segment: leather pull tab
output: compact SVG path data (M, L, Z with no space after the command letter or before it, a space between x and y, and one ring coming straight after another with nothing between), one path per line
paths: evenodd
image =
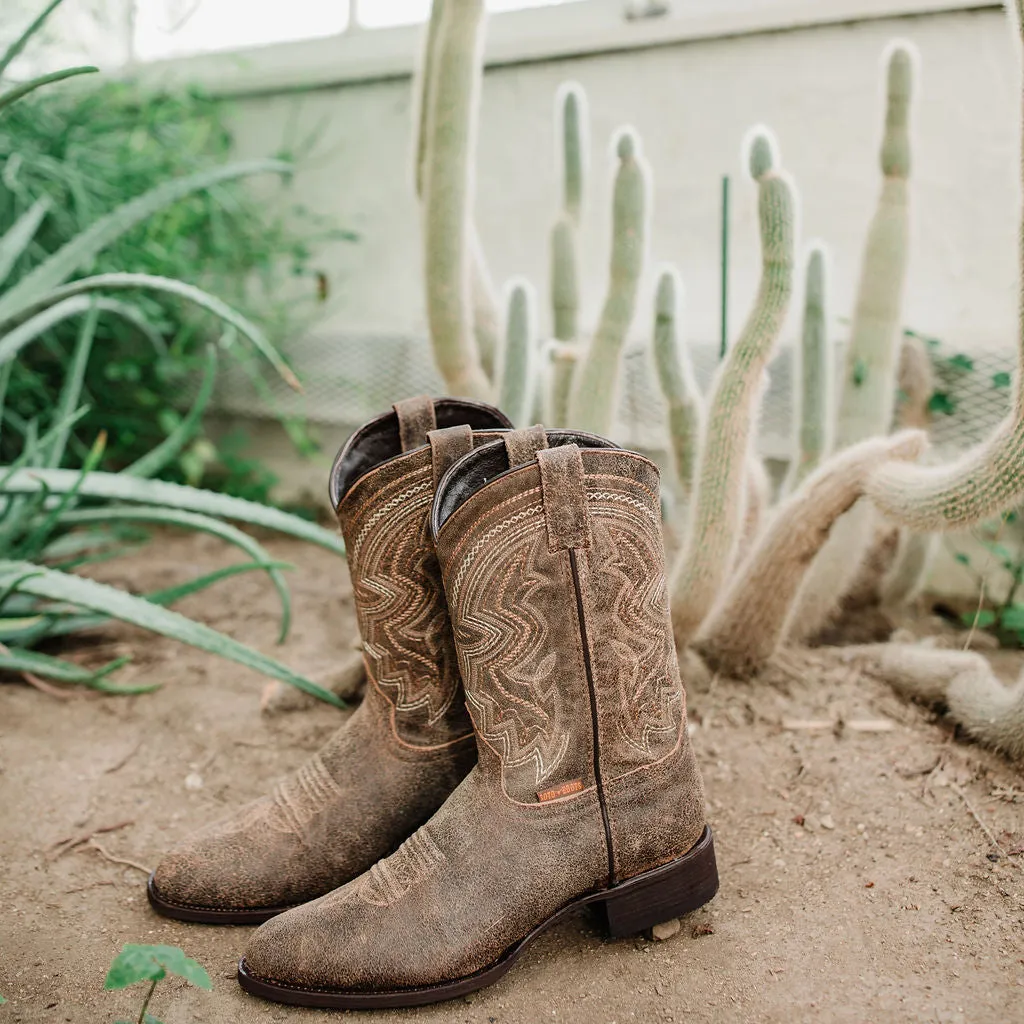
M429 443L427 434L436 428L436 421L433 400L428 396L419 396L397 402L392 406L398 419L401 448L404 453Z
M589 517L586 496L584 468L579 447L570 444L540 451L536 455L539 465L549 550L553 552L573 548L588 548L590 543Z
M432 452L433 478L435 492L445 472L457 461L473 449L472 429L467 425L458 425L450 427L432 430L427 435Z
M509 468L532 462L539 451L547 449L547 440L545 428L539 424L531 427L506 432L503 437L508 456Z

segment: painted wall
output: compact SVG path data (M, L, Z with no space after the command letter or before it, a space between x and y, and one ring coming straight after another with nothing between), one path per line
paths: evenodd
M861 247L879 187L877 155L881 115L880 60L887 41L898 35L915 41L923 58L915 117L913 243L905 322L963 349L1011 351L1016 335L1019 113L1017 68L1006 24L1000 12L978 10L746 36L494 69L486 75L481 118L476 214L496 282L523 273L546 292L548 235L559 192L554 153L552 98L560 81L580 80L590 97L592 122L590 185L583 234L586 321L596 317L606 279L610 136L625 122L638 128L654 172L656 190L651 233L651 266L634 334L646 336L657 260L679 265L687 288L687 330L694 341L713 343L718 333L719 192L721 175L733 175L731 323L737 330L756 286L758 260L753 191L740 164L740 143L749 125L762 121L773 128L802 198L802 237L824 239L832 249L834 311L844 316L851 308ZM425 334L419 218L410 187L411 89L409 80L392 80L238 101L238 148L247 155L262 154L319 127L318 153L297 176L295 187L304 204L361 233L361 244L332 246L321 256L336 298L318 333L336 338L350 333Z

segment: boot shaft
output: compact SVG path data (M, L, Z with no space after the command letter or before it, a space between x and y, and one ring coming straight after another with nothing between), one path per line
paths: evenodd
M427 524L436 483L447 468L475 445L491 442L508 423L504 415L489 406L449 399L416 398L395 404L393 411L369 422L352 436L338 454L331 472L329 490L345 543L368 679L366 700L389 719L395 738L403 744L426 748L442 746L468 736L471 728L465 709L440 572Z
M648 460L588 434L548 431L548 447L527 464L512 467L504 444L489 444L460 461L440 484L432 513L432 524L482 769L496 772L507 799L527 807L597 795L608 841L611 878L627 877L682 852L699 837L704 818L702 789L686 733L685 702L670 625L660 513L658 469Z

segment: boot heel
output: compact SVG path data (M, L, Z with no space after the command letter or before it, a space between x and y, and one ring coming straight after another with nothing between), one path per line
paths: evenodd
M598 913L603 918L611 938L620 938L643 931L657 924L685 914L707 903L717 892L719 883L711 830L706 828L695 846L682 858L623 882L599 897Z

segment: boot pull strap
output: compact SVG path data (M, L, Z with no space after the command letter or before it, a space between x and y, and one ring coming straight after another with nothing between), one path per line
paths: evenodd
M574 548L588 548L590 543L589 519L586 496L584 468L579 448L572 443L537 452L537 459L540 469L541 485L548 538L548 547L551 552Z
M407 452L428 443L428 433L437 427L433 400L428 396L418 396L397 402L393 405L398 421L402 452Z
M539 424L528 428L513 430L506 432L503 437L508 457L509 468L532 462L539 451L548 448L545 428Z
M463 424L429 431L427 435L432 453L433 476L434 488L436 490L445 472L459 459L470 452L473 447L472 428L468 425Z

